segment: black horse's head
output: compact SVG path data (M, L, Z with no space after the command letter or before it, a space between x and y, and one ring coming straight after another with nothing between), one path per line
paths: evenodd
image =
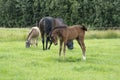
M30 46L30 41L26 41L26 48L29 48Z

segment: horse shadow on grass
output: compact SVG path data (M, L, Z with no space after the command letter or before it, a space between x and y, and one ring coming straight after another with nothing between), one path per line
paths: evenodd
M58 58L49 57L44 60L49 61L53 61L57 62L55 61L62 62L76 62L83 61L81 60L83 59L74 57L70 57L62 58L64 57Z

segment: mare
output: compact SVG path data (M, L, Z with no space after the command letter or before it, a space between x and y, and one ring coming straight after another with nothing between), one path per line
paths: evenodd
M64 23L63 19L59 18L47 17L43 17L40 21L38 26L40 30L41 34L42 41L43 49L44 50L50 49L51 45L52 45L52 41L50 39L49 35L53 28L57 27L58 26L62 26L66 24ZM70 49L74 48L70 46L74 46L72 45L67 47ZM48 47L48 45L49 41L50 43ZM68 42L71 43L73 42ZM45 45L46 43L46 47Z
M58 37L60 41L59 56L61 56L61 52L63 43L64 43L64 50L63 48L64 58L65 56L66 50L66 46L67 42L72 40L76 39L82 50L83 61L84 60L86 60L86 56L85 51L86 53L86 48L84 42L85 31L87 31L87 28L85 26L81 25L74 25L72 26L68 26L70 27L64 26L60 26L53 29L50 35L52 41L56 46L58 44L57 40L57 36Z

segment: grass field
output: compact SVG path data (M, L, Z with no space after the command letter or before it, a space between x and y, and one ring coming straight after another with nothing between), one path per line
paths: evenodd
M21 29L19 32L18 28L16 33L16 29L12 29L8 30L4 29L0 30L0 32L6 31L6 33L0 33L3 35L0 35L0 80L120 80L120 38L108 39L98 39L94 38L90 39L85 39L86 48L87 50L86 55L87 53L87 60L85 61L82 60L82 56L80 47L79 46L75 40L74 43L74 49L72 50L67 50L66 55L66 59L64 60L61 58L60 60L58 56L58 52L59 46L54 46L53 44L51 50L45 51L42 50L42 45L40 41L38 47L32 47L27 49L25 48L25 44L24 37L26 37L26 31L27 33L28 29ZM17 38L16 36L21 36L20 40L19 37ZM24 32L21 35L20 32ZM9 36L10 34L14 34L13 35ZM5 35L6 35L6 37L2 36ZM85 34L88 35L88 34L89 33Z

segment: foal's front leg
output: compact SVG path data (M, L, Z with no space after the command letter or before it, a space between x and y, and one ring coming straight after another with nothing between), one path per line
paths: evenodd
M60 45L59 52L59 58L61 56L61 52L63 43L64 42L60 41Z
M67 42L64 42L64 47L63 51L64 55L64 60L65 58L66 48Z

